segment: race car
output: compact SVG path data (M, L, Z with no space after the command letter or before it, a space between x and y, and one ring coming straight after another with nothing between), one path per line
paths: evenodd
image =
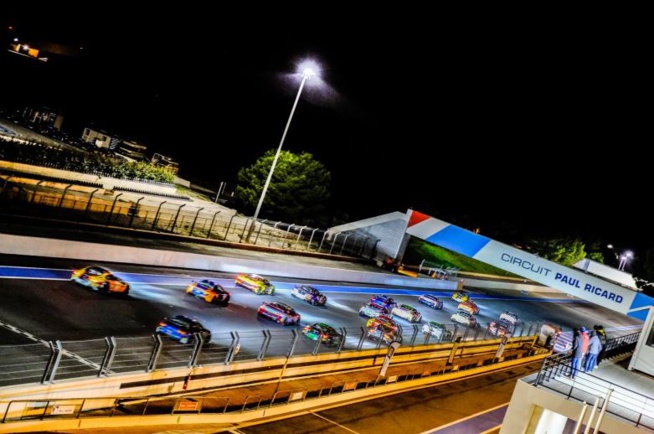
M313 323L314 324L307 325L302 328L302 334L308 338L315 341L319 340L328 346L338 345L341 341L343 336L339 333L334 328L324 322Z
M209 303L218 304L225 306L227 306L232 295L220 285L210 280L205 279L198 281L194 281L186 287L186 294L200 298Z
M395 329L384 323L377 323L371 327L367 327L366 336L372 339L380 340L387 345L394 341L401 342L402 338L401 334L399 330Z
M434 337L440 341L451 341L453 335L452 331L448 330L445 325L434 321L429 321L423 325L422 330L423 333Z
M73 270L71 274L71 281L89 288L102 294L116 293L125 296L129 295L130 285L122 279L114 274L109 270L103 267L94 265L95 266L88 266L78 269Z
M383 323L379 323L367 328L366 334L369 338L383 341L387 346L392 342L402 342L402 336L399 331Z
M451 320L471 328L475 328L478 327L478 323L476 317L466 311L458 310L451 316Z
M383 324L387 326L396 330L400 330L399 326L391 317L384 315L380 315L377 317L368 319L366 323L366 327L370 328L375 327L379 324Z
M359 315L365 316L371 318L375 318L381 315L389 315L390 311L386 308L377 304L367 303L359 309Z
M505 311L500 314L499 319L501 320L505 320L511 322L514 326L518 325L520 321L518 315L512 312L508 311Z
M459 303L458 308L456 309L463 310L470 313L471 314L475 315L479 314L480 310L480 309L477 304L473 301L469 300L464 302Z
M381 306L390 311L394 307L398 304L397 303L392 297L385 295L375 295L370 299L370 303L375 304Z
M490 334L494 336L500 336L511 335L515 329L515 325L511 322L504 319L499 319L490 322L487 329Z
M315 288L309 285L297 285L292 289L291 294L292 296L305 301L315 306L324 306L328 298Z
M396 316L410 322L419 322L422 320L422 316L420 312L412 306L405 304L397 304L391 311L391 316Z
M451 299L458 302L463 302L468 301L469 297L469 296L467 292L460 290L459 290L452 292Z
M264 302L258 309L257 313L258 317L262 317L283 325L295 325L300 322L301 316L291 306L281 302Z
M195 333L201 335L204 343L210 343L212 336L211 332L207 329L197 320L183 315L177 315L172 317L165 317L161 320L156 328L155 332L160 335L164 335L178 341L183 344L186 344L193 341Z
M442 309L443 307L443 301L439 299L436 295L430 294L424 294L419 296L418 301L419 302L428 306L434 309Z
M259 275L251 273L250 274L242 273L236 276L235 280L235 284L239 286L243 287L257 294L261 294L274 295L275 287L269 281L269 280Z
M498 319L490 322L488 326L488 330L491 335L498 336L511 335L514 331L516 327L519 322L519 318L517 314L509 311L505 311L500 314Z

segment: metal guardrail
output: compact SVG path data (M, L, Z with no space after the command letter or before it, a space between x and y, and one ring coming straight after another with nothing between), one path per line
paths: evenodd
M341 379L327 384L323 381L313 381L311 373L303 377L306 381L301 388L279 389L281 378L259 384L269 386L248 394L233 394L228 396L220 389L202 389L164 396L39 399L18 399L0 402L0 406L4 408L0 424L32 420L74 419L100 417L134 417L160 415L242 413L337 395L360 390L374 389L386 385L430 378L437 378L452 372L460 373L471 369L488 368L499 363L508 363L512 366L523 363L533 363L533 357L550 353L545 349L534 345L536 335L516 339L511 350L505 350L502 359L498 359L496 347L485 343L464 353L455 344L436 359L417 360L398 364L394 375L378 376L379 365L364 363L359 372L348 368L346 380ZM367 354L372 361L377 358L378 354ZM332 364L326 359L324 364Z
M533 384L537 387L546 388L564 396L568 399L574 399L580 402L591 402L598 397L605 397L601 405L607 413L631 423L638 427L642 427L654 430L654 397L641 394L586 372L580 372L573 381L567 376L571 370L571 354L567 352L553 355L544 359L542 366ZM602 358L607 359L622 354L633 352L637 344L640 332L608 340Z
M155 335L151 337L108 337L101 339L78 341L53 341L43 344L0 346L0 387L35 383L51 384L59 380L67 380L88 377L106 377L128 373L145 372L184 367L208 366L214 364L228 364L238 361L260 361L270 357L332 353L347 351L361 351L385 346L384 341L371 338L364 327L339 327L339 331L345 337L340 345L328 346L309 339L298 339L299 331L295 329L238 331L214 333L210 343L203 345L198 339L192 344L184 345L172 340ZM438 339L428 334L423 334L421 326L415 325L402 327L403 345L413 347L445 342L495 339L487 329L479 328L472 329L456 324L447 325L451 335L444 333ZM513 337L531 336L539 332L540 323L525 323L514 332ZM447 340L441 339L445 335L449 336Z

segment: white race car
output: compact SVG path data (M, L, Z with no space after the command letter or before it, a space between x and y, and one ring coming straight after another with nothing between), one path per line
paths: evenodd
M451 320L458 323L466 326L472 328L478 327L478 322L474 315L462 310L458 310L456 313L451 316Z
M452 331L448 330L445 325L434 321L430 321L422 326L422 331L424 334L432 336L441 341L451 341L453 335Z
M420 322L422 318L421 313L413 307L409 305L405 304L399 304L394 307L391 311L391 316L396 316L410 322Z
M368 303L363 306L359 309L359 314L371 318L375 318L381 315L389 315L390 312L385 308L379 305L372 303Z

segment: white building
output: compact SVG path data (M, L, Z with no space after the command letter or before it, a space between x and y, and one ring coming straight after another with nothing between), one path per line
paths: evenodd
M147 146L140 144L135 141L126 141L119 143L114 152L128 161L132 161L133 162L146 160L146 156Z
M82 136L82 140L95 146L99 148L102 148L114 150L118 146L121 141L117 136L110 134L102 130L97 130L88 127L84 129Z

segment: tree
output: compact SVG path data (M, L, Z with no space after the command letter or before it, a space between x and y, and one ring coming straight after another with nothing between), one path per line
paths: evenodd
M586 258L587 254L584 242L578 237L557 237L545 239L532 239L526 244L526 249L544 258L566 266L571 266L575 263Z
M128 162L113 155L103 153L98 150L94 152L88 152L72 148L65 148L31 143L23 144L0 136L0 160L15 162L40 166L46 163L48 167L82 173L99 173L116 178L121 179L150 180L160 182L173 183L176 175L167 168L158 167L147 161L135 162Z
M272 219L296 224L316 226L324 225L327 220L326 211L329 198L329 188L331 181L331 173L309 153L305 152L295 154L289 151L281 151L260 212L262 218ZM234 199L243 213L253 214L260 198L261 193L274 159L275 150L269 150L251 166L242 168L238 171L238 184L234 192Z
M604 254L602 250L604 243L600 240L595 240L588 242L586 247L587 257L592 260L599 263L604 263L605 259Z

